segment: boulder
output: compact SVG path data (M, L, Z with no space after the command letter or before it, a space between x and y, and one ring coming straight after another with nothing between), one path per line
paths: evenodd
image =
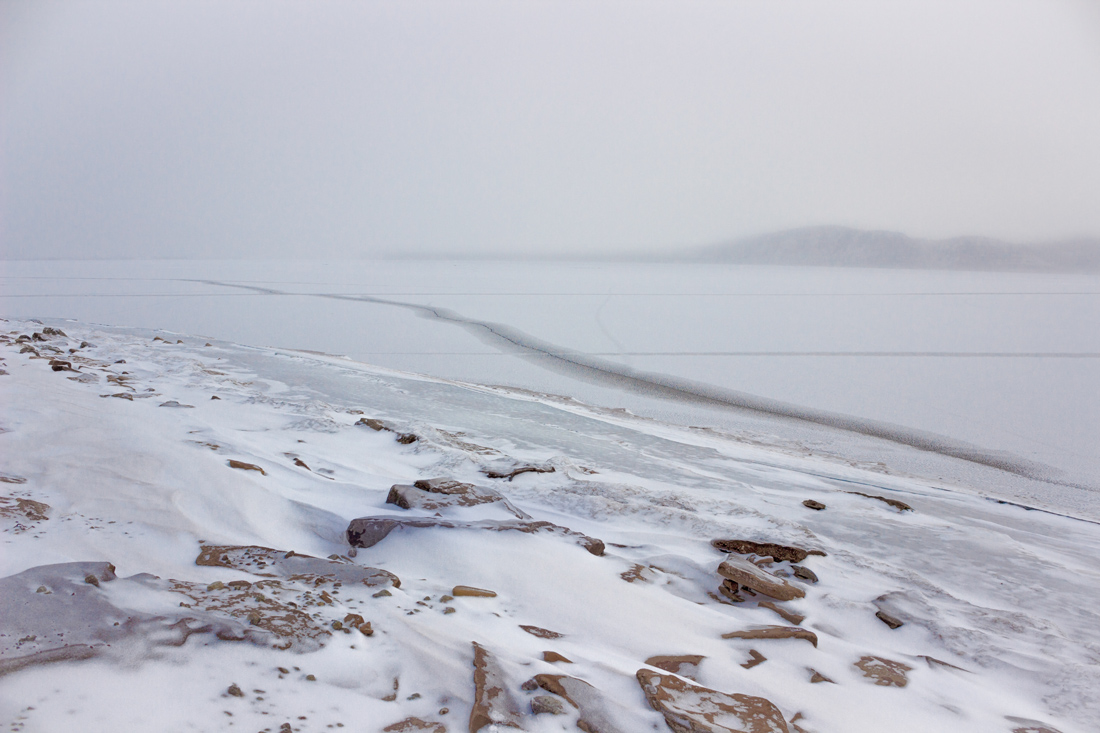
M826 508L825 504L815 500L808 499L802 502L803 506L815 510L820 511Z
M469 732L475 733L491 725L495 731L497 727L507 727L523 729L522 723L524 715L512 693L507 689L503 673L494 656L478 643L473 642L474 654L473 660L474 672L474 698L469 721Z
M692 684L676 676L661 674L648 669L639 669L636 675L649 704L664 716L666 722L673 733L790 733L782 713L774 704L764 698L734 693L728 694Z
M372 547L396 530L405 531L412 529L472 529L490 531L518 531L535 534L545 532L564 536L573 539L593 555L602 556L606 547L602 541L545 521L505 521L491 520L459 521L433 517L413 518L377 517L364 517L351 520L346 533L349 544L354 547L365 548Z
M761 569L747 560L731 556L719 566L718 573L727 579L765 595L783 601L787 601L804 597L805 591Z

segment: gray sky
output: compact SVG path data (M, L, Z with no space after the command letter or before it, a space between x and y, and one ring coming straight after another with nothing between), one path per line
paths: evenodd
M687 247L781 228L828 223L902 230L919 237L979 234L1026 240L1100 233L1100 11L1092 0L690 1L314 2L2 1L0 7L0 257L161 257L356 256L422 254L645 252Z

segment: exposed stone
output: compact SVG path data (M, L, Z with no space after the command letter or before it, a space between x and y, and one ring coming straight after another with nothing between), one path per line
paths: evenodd
M193 409L195 407L192 405L183 404L175 400L170 400L159 405L160 407L179 408L189 408Z
M1012 733L1061 733L1060 731L1047 724L1040 721L1012 716L1006 716L1006 720L1018 726L1012 729Z
M659 655L646 659L645 664L695 681L699 666L706 657L702 655Z
M854 491L847 491L847 493L877 500L885 503L899 510L899 512L908 511L913 511L911 506L901 501L881 496Z
M661 674L645 668L637 671L637 678L650 705L664 716L666 722L674 733L790 733L785 720L776 706L764 698L734 693L728 694L692 684L676 676Z
M904 625L904 622L889 614L881 610L876 612L876 617L892 629L896 629Z
M260 467L254 464L244 462L232 459L230 459L227 464L233 468L243 470L249 470L256 471L266 476L266 472Z
M637 581L648 582L643 573L646 568L642 565L638 564L633 564L629 569L619 574L622 579L632 583Z
M805 616L794 612L771 601L761 601L757 604L761 607L771 610L792 624L796 625L800 625L805 618Z
M535 522L487 520L460 521L434 517L404 518L384 517L363 517L352 520L347 529L348 543L354 547L367 548L375 545L395 530L448 528L455 529L475 529L491 531L517 531L531 533L547 532L572 538L592 554L599 556L604 554L605 547L602 541L545 521L533 521Z
M497 471L489 469L482 469L482 473L488 477L494 479L504 479L511 481L515 476L530 472L539 473L551 473L555 472L555 468L551 466L543 466L525 465L513 469L509 471Z
M539 674L534 679L543 690L563 698L579 711L577 727L587 733L624 733L623 729L615 720L611 711L615 709L615 704L606 698L594 687L585 681L565 675Z
M745 599L738 593L739 589L738 584L726 578L720 585L718 590L721 594L734 603L743 603Z
M469 586L459 585L453 588L451 594L456 597L496 597L497 593L491 590L487 590Z
M794 577L813 583L818 583L818 578L814 572L808 568L800 565L794 565L792 566Z
M376 431L385 431L395 433L395 439L402 444L410 444L419 440L418 436L412 433L403 433L397 430L387 422L369 418L361 418L354 424L368 427Z
M531 701L531 709L534 714L546 714L561 715L565 714L563 702L559 698L548 695L541 695L534 697Z
M748 540L728 539L717 539L711 541L711 545L722 552L744 554L753 554L770 557L777 561L789 561L795 563L802 562L808 555L809 551L799 548L772 543L762 543Z
M826 508L825 504L815 500L808 499L802 502L803 506L811 509L820 511Z
M723 634L721 638L728 639L786 639L790 638L808 641L816 647L818 642L816 634L800 627L766 626L757 628L737 631Z
M541 638L550 639L561 638L563 634L532 625L520 625L520 628L528 633Z
M805 591L759 568L752 563L744 559L731 556L717 568L720 575L741 585L778 600L786 601L804 597Z
M14 497L0 497L0 517L11 518L34 522L49 520L48 513L51 507L47 504L33 500ZM12 483L17 483L13 479Z
M572 661L556 652L550 651L544 651L542 654L543 661L550 663L567 663L572 664Z
M964 669L955 665L949 663L926 655L917 655L917 658L922 659L927 663L930 668L943 667L965 672L969 673L969 670Z
M873 656L865 656L853 664L863 672L864 677L873 679L876 685L885 686L905 687L908 682L906 672L911 671L912 667L899 662Z
M469 507L484 504L497 503L519 519L531 519L529 515L518 509L496 491L458 482L446 482L446 490L424 487L429 486L438 487L443 480L436 479L426 482L421 480L414 485L395 484L391 488L385 502L407 509L419 509L427 511L435 511L455 507Z
M766 658L755 649L749 649L750 659L740 665L746 669L750 669L766 661Z
M523 714L517 702L507 688L503 673L492 654L475 642L473 659L474 671L474 699L469 721L469 732L475 733L488 726L512 727L522 729Z
M232 696L237 697L243 697L245 696L241 689L236 683L232 683L227 689L227 693Z
M836 684L833 680L811 668L809 670L811 673L810 683L816 684L817 683L827 683Z
M418 731L425 731L429 733L446 733L446 728L442 723L425 721L416 717L410 717L388 726L382 729L384 733L412 733Z
M329 583L360 584L368 587L387 586L400 587L400 578L385 570L362 566L345 561L318 558L302 554L258 546L202 546L196 564L202 566L224 567L245 571L262 577L277 578L287 578L316 588Z

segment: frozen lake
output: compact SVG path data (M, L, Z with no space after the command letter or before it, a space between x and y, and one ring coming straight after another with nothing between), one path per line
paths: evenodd
M763 432L824 451L839 450L818 424L840 425L971 460L925 465L905 451L908 468L985 488L1005 486L1009 496L1030 496L1035 479L1054 482L1067 510L1088 511L1100 481L1100 276L801 268L665 263L434 261L273 262L93 262L3 262L0 313L9 317L72 318L87 322L160 329L261 346L320 351L392 368L449 378L570 395L584 401L690 424ZM872 461L892 446L861 438L853 444L858 460Z

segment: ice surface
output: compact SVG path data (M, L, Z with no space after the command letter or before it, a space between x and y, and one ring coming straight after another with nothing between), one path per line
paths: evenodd
M991 500L966 482L967 473L916 475L906 446L817 429L817 445L753 430L692 428L531 391L407 374L342 358L232 344L193 336L69 323L0 323L2 451L0 578L59 563L111 562L120 578L146 573L195 585L281 581L260 568L196 565L202 546L261 546L382 569L400 578L400 587L325 586L329 600L305 608L332 632L321 650L302 653L196 634L180 646L136 646L126 654L26 667L0 678L0 716L28 730L245 730L270 728L379 730L413 716L465 731L473 697L473 641L494 654L504 684L525 706L536 693L520 686L536 674L567 674L593 686L635 730L663 730L663 718L649 706L634 674L654 655L702 654L697 683L725 693L765 698L807 731L1011 731L1010 717L1041 721L1065 733L1091 731L1100 717L1099 524ZM442 476L494 489L536 521L548 521L605 542L602 557L557 534L478 530L494 504L454 508L447 519L470 519L470 528L397 532L353 557L344 533L353 518L432 516L385 503L391 486ZM804 588L805 597L785 604L818 639L818 648L798 639L722 639L723 634L782 623L759 595L731 605L717 591L724 556L709 541L724 538L772 542L820 551L803 560L820 582L795 579L791 563L755 558L760 567ZM868 656L909 666L906 687L879 686L854 665ZM164 596L128 595L104 582L114 607L168 616ZM490 480L483 470L507 462L553 466L556 471ZM526 716L530 731L574 730L574 716ZM378 418L419 439L402 445L392 433L355 425L361 417ZM14 339L56 325L68 335L34 342L40 359ZM350 613L372 622L372 636L331 626ZM489 589L497 596L446 598L457 584ZM49 348L65 355L79 373L51 370ZM18 513L16 498L47 504L45 512ZM899 499L914 509L905 513L861 493ZM905 624L893 630L875 617L883 610ZM520 627L537 626L562 636L541 639ZM558 652L573 664L543 662L544 651ZM848 449L878 457L874 463L852 460ZM753 648L767 661L745 669ZM826 503L823 512L805 508L804 498ZM811 668L835 682L811 684ZM265 471L233 469L231 459ZM173 400L195 409L161 407Z

